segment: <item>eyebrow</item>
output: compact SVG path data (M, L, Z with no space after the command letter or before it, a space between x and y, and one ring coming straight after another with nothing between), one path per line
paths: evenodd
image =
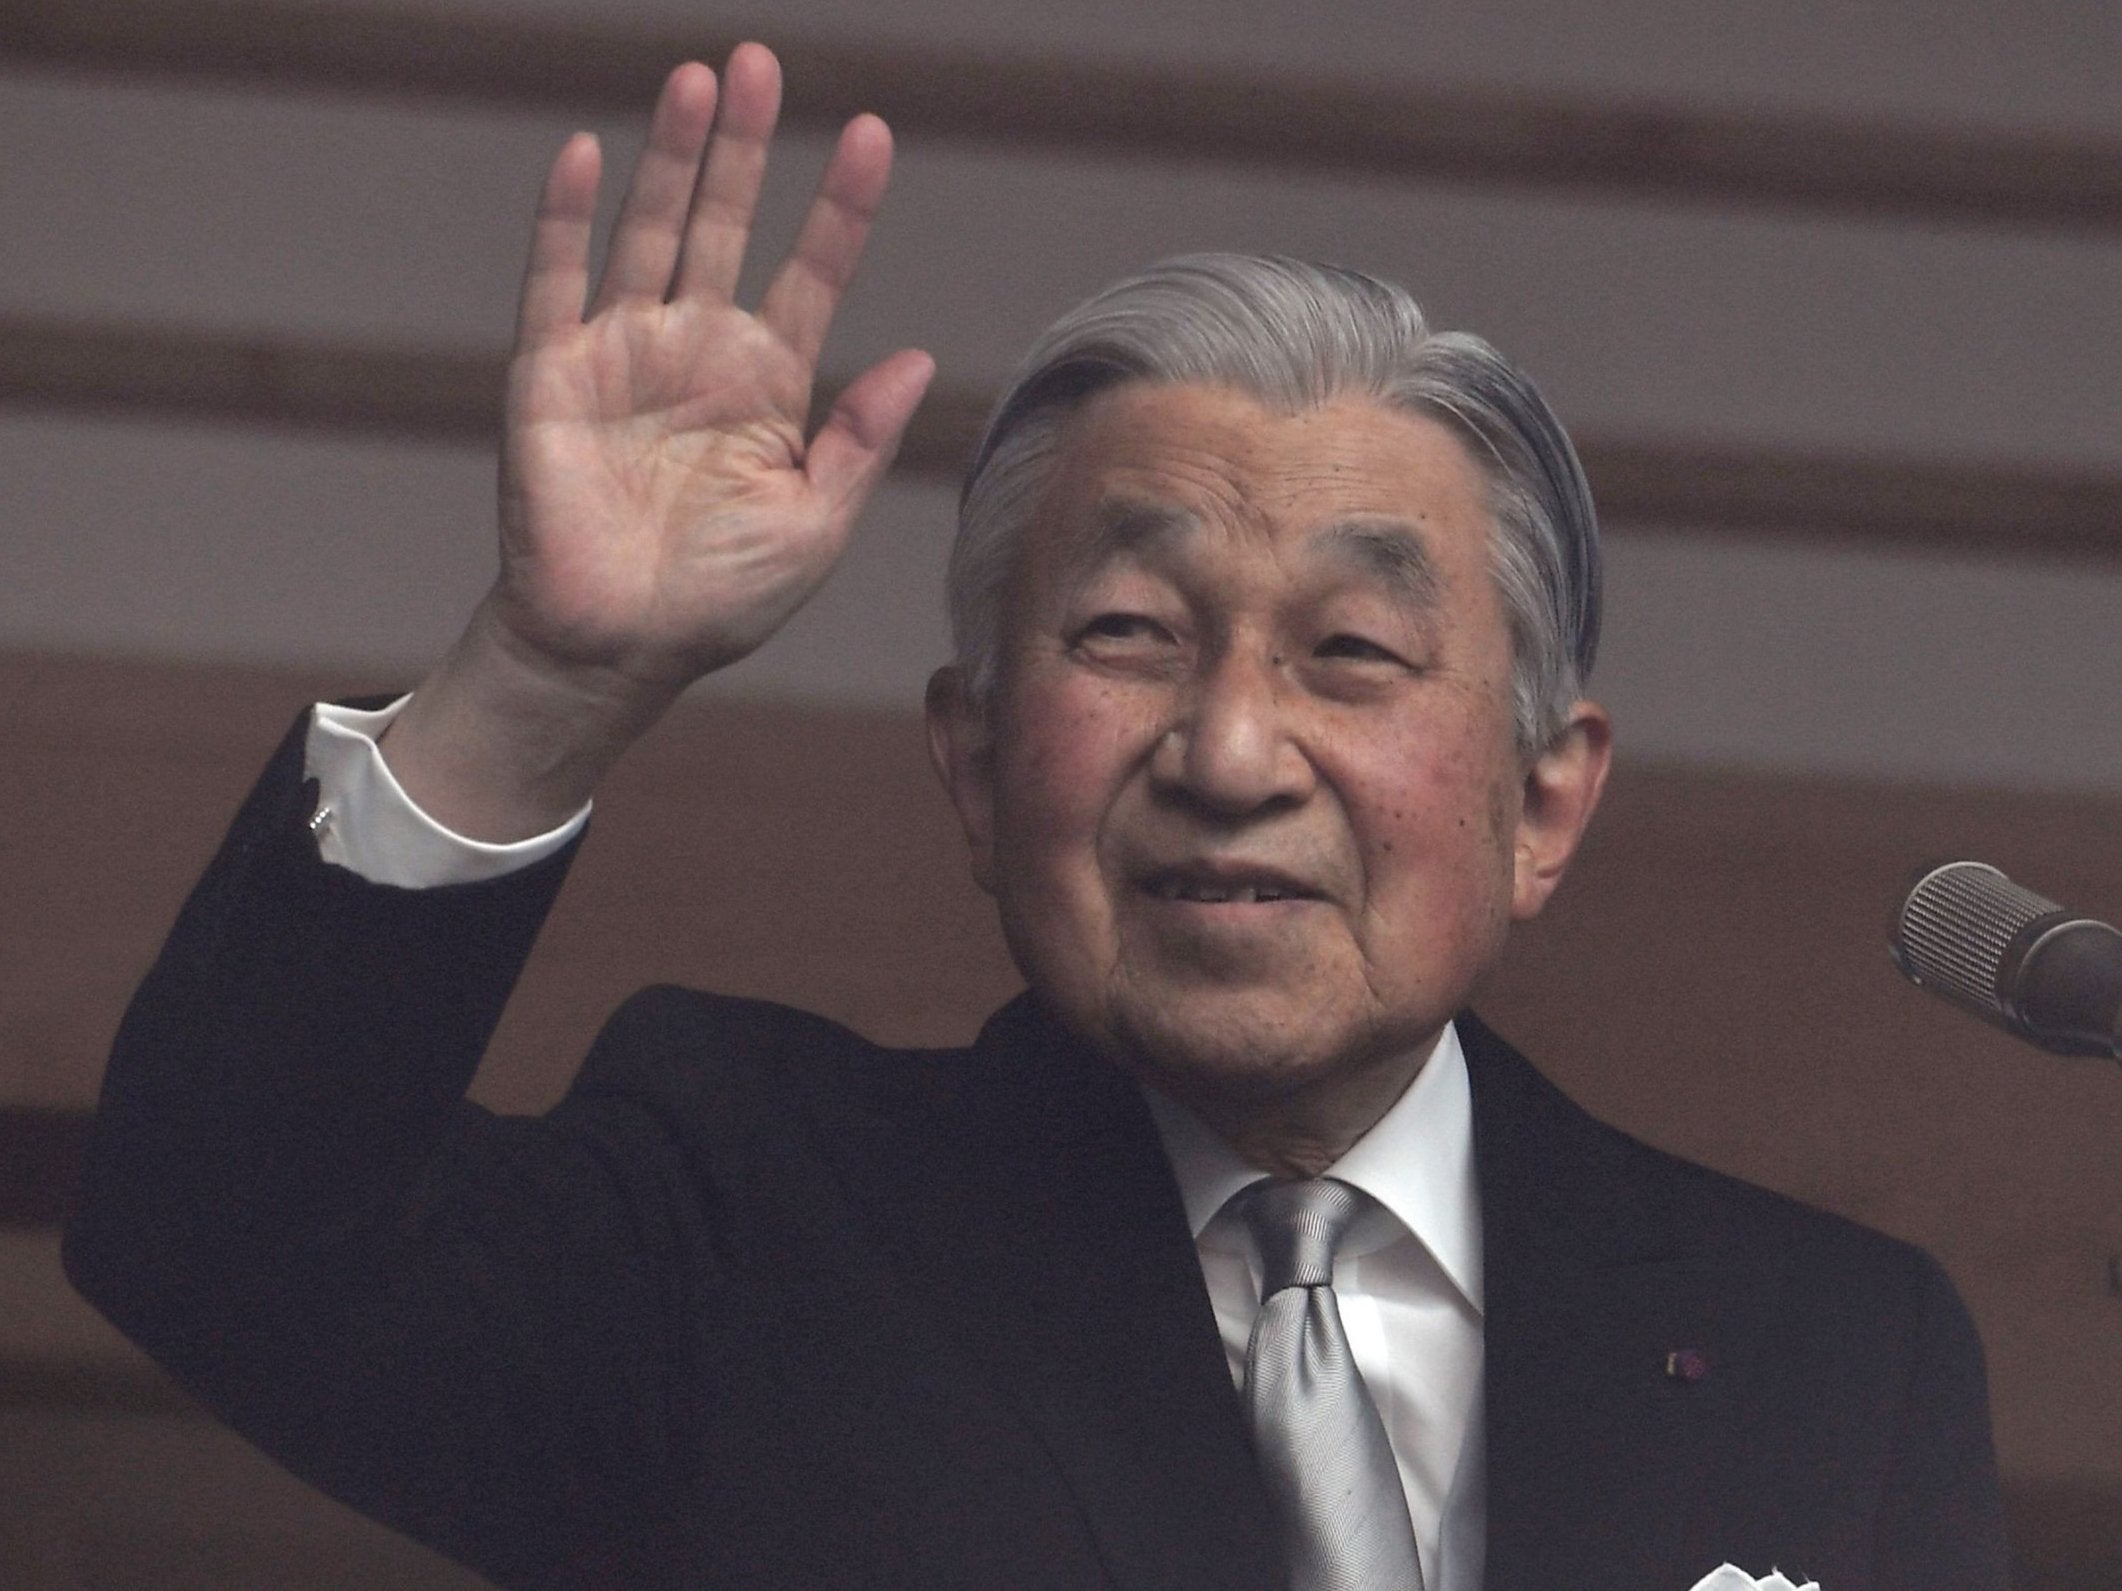
M1099 503L1092 516L1091 528L1075 552L1075 561L1085 568L1098 568L1117 555L1138 551L1152 544L1189 533L1198 527L1198 517L1173 505L1132 497L1111 497Z
M1381 578L1406 605L1421 610L1434 609L1440 601L1441 579L1431 555L1411 526L1390 518L1342 521L1327 528L1315 545L1325 556L1348 561Z
M1417 611L1433 611L1441 601L1442 581L1435 562L1410 523L1390 516L1339 521L1323 530L1311 550L1312 556L1347 563L1382 581L1399 601ZM1136 497L1111 497L1098 504L1089 531L1077 549L1073 561L1083 571L1102 567L1109 559L1187 535L1200 527L1198 516L1173 505Z

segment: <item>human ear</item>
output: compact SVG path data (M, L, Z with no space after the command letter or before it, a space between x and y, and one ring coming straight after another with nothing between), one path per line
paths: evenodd
M994 816L991 741L985 712L971 699L959 669L949 666L937 669L928 680L924 703L930 760L958 815L965 836L973 879L984 891L993 894L993 850Z
M1611 722L1604 710L1593 702L1575 702L1564 730L1527 768L1515 841L1512 916L1521 922L1537 915L1558 885L1597 807L1611 763Z

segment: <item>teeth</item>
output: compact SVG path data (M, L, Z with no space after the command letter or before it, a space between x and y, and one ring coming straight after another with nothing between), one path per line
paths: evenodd
M1289 898L1287 892L1271 887L1247 886L1227 886L1171 880L1158 885L1158 894L1166 900L1216 904L1227 903L1250 904L1278 901Z

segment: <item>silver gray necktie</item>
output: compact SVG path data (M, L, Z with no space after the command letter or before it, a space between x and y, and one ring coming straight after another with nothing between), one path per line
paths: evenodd
M1359 1208L1360 1196L1348 1185L1326 1179L1259 1183L1248 1191L1241 1211L1256 1240L1263 1270L1262 1304L1247 1347L1246 1400L1259 1461L1290 1562L1292 1591L1422 1591L1422 1576L1406 1501L1381 1418L1354 1363L1331 1284L1335 1252Z

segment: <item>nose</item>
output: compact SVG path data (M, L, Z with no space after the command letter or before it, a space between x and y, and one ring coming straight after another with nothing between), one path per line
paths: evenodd
M1267 652L1245 657L1235 650L1225 653L1192 679L1151 759L1151 777L1160 790L1223 817L1244 817L1267 809L1300 804L1312 790L1317 775L1294 729L1294 692L1279 657Z

